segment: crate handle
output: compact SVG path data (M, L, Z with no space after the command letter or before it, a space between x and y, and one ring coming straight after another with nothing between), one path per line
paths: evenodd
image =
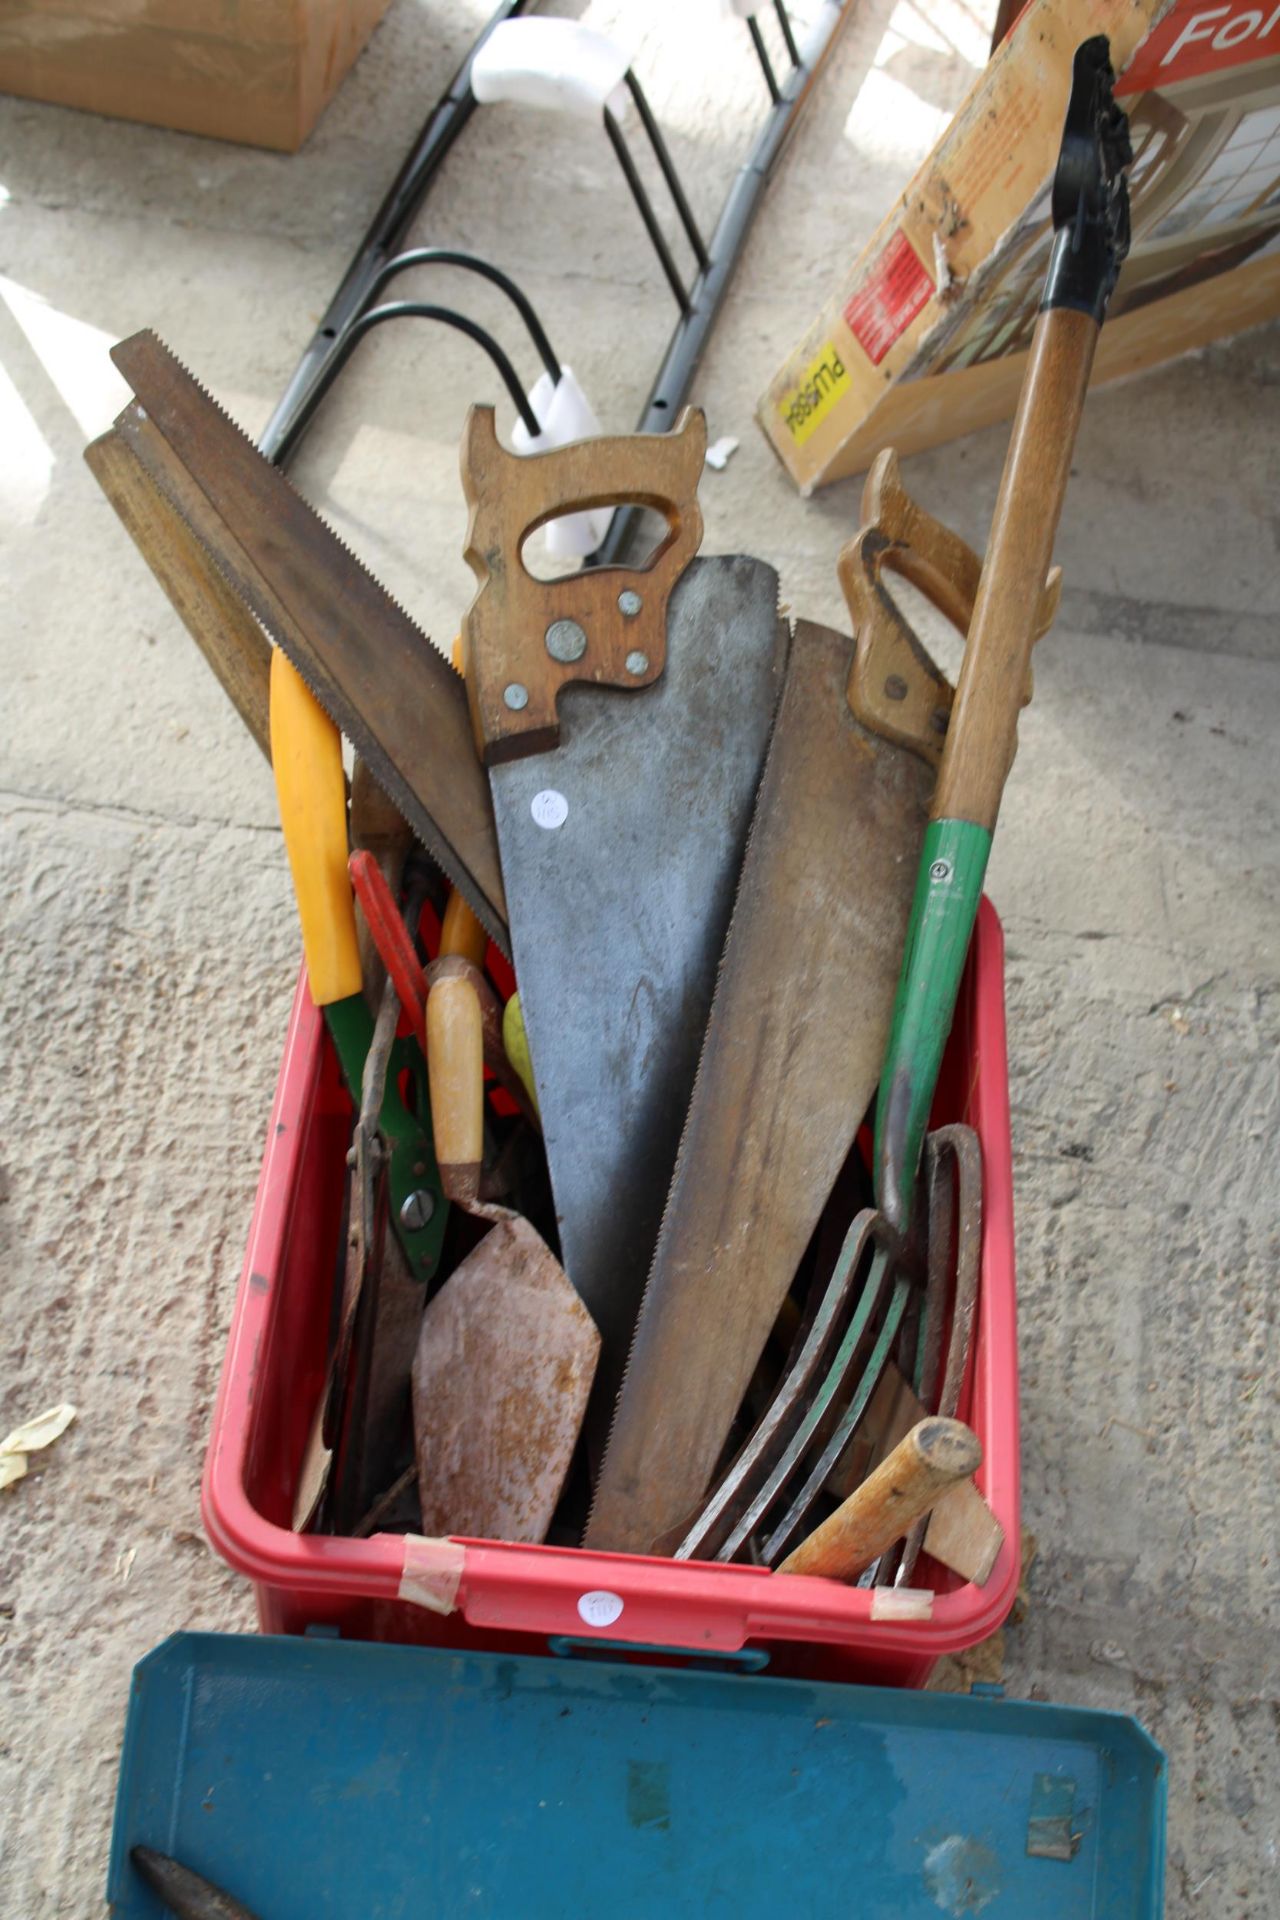
M680 1660L693 1669L711 1671L733 1670L751 1673L764 1671L771 1662L767 1649L747 1648L714 1652L669 1645L588 1638L583 1636L553 1635L548 1637L548 1650L557 1658L596 1660L641 1654L654 1655Z

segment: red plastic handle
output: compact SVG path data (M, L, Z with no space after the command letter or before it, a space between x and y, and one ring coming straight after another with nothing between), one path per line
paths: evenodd
M351 853L348 864L351 882L378 951L416 1034L422 1035L425 1025L427 990L426 978L403 918L377 861L370 851L362 850Z

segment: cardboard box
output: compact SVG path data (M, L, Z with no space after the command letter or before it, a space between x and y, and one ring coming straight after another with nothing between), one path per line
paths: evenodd
M279 150L294 151L302 144L387 8L390 0L0 0L0 91L156 125Z
M1052 241L1049 202L1075 46L1092 32L1108 33L1136 154L1130 175L1133 241L1098 347L1095 382L1141 370L1280 313L1280 0L1031 0L952 123L832 300L762 396L757 417L802 493L865 468L884 445L915 452L1010 415L1016 403Z

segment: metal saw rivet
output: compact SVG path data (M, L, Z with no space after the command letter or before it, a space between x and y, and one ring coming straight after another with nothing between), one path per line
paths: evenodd
M642 651L636 650L631 652L626 656L625 665L626 671L634 677L642 676L649 671L650 664L649 657Z
M522 683L510 683L504 690L503 698L506 706L513 711L519 711L527 707L529 696L528 689Z
M430 1222L435 1210L435 1197L430 1191L418 1188L407 1195L400 1208L400 1221L407 1231L419 1231Z
M572 619L562 618L554 621L546 630L545 642L549 655L560 664L572 664L582 659L587 647L587 634L581 625Z
M899 701L905 699L908 689L906 681L900 676L895 674L888 677L885 682L884 690L887 697L892 700Z
M629 618L634 618L640 613L643 604L641 595L633 590L628 589L621 592L618 597L618 607L623 616Z

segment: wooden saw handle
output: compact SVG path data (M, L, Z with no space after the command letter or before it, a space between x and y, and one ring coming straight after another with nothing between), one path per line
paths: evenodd
M477 748L487 765L553 748L559 737L556 700L563 686L581 681L631 690L648 686L661 674L666 660L666 601L702 538L702 519L696 496L706 450L706 420L699 410L684 408L671 432L659 435L603 436L537 455L510 454L497 440L492 406L471 407L462 443L462 482L470 510L465 556L480 584L462 625L463 667ZM665 516L670 531L647 569L599 568L559 580L539 581L526 570L521 556L524 542L540 525L565 514L617 504L647 507Z
M974 1432L959 1421L931 1416L917 1423L882 1463L778 1568L779 1573L818 1575L852 1581L932 1507L947 1489L970 1477L982 1463L982 1448Z
M897 453L889 447L878 456L869 473L862 497L862 529L841 551L837 571L853 621L856 649L848 684L849 707L866 728L938 765L941 759L954 699L953 690L895 603L882 575L888 569L914 585L963 635L970 629L983 563L969 545L917 504L903 485ZM1055 569L1043 586L1035 614L1035 639L1047 631L1056 613L1061 587L1061 570ZM1032 697L1029 667L1022 686L1021 705Z

